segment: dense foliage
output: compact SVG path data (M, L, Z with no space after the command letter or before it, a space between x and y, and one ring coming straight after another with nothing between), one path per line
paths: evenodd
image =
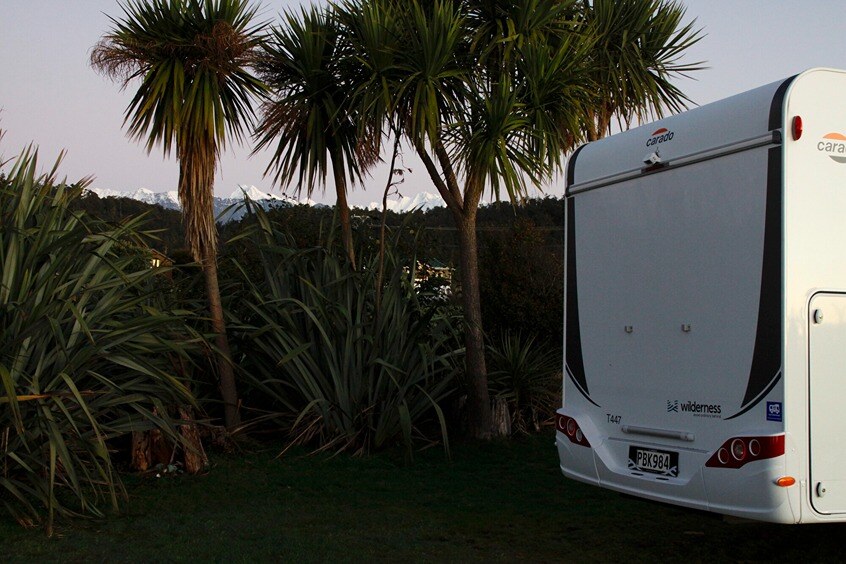
M361 270L351 270L340 244L297 249L288 236L259 209L251 237L258 249L263 272L260 280L245 273L245 282L249 289L245 323L240 335L242 355L237 361L260 394L272 401L272 417L281 422L290 443L315 444L322 448L362 453L401 442L410 454L414 441L437 436L447 445L446 421L440 404L455 388L454 376L461 351L453 320L445 310L424 307L413 287L415 263L413 256L401 257L387 252L383 290L379 304L374 300L379 258L373 252L358 252ZM338 231L331 231L329 237L334 239Z
M175 423L167 418L168 406L192 402L185 377L177 368L199 340L183 310L199 311L201 274L195 266L177 266L171 271L151 269L145 242L161 249L177 228L174 213L161 207L80 196L81 186L58 185L50 174L37 177L35 156L26 154L2 180L3 325L0 370L4 386L0 402L9 405L0 418L0 450L4 454L0 498L23 523L52 522L54 515L100 514L104 502L117 504L123 494L114 456L127 457L127 442L115 442L132 431L158 427L178 441ZM356 210L354 226L362 269L349 269L329 208L299 206L255 213L225 227L222 272L230 313L241 321L234 355L247 390L244 401L252 417L283 436L286 444L302 443L337 450L367 452L397 443L407 446L439 440L447 444L449 412L463 394L457 366L462 351L449 299L434 299L412 286L417 248L423 262L453 263L455 255L443 209L388 215L387 257L382 302L377 311L374 299L379 213ZM544 294L524 291L533 285L562 283L537 274L560 268L561 226L561 201L547 197L515 209L503 204L482 207L480 214L483 278L483 307L490 312L491 395L506 401L515 429L531 429L544 419L550 381L557 386L557 376L544 369L546 350L555 351L554 328L535 340L526 330L560 318L560 306ZM501 313L517 300L528 314L521 317ZM192 381L194 391L209 393L214 382ZM144 234L130 214L145 210ZM525 337L497 336L521 328ZM216 412L214 393L207 408ZM157 239L144 238L150 226Z
M561 355L558 349L542 342L537 342L536 337L519 332L505 332L491 341L488 346L490 373L490 390L495 401L500 402L506 407L508 424L514 432L527 433L540 430L542 424L549 421L560 401L561 391Z
M112 459L113 441L136 430L158 428L178 441L175 423L167 418L167 405L193 403L188 381L174 368L199 340L184 324L186 313L167 309L168 296L159 282L161 271L150 267L150 256L141 239L138 220L108 226L68 207L79 195L83 185L56 184L53 174L37 175L37 155L28 151L20 155L0 183L0 431L0 501L23 524L45 523L49 533L56 515L101 514L103 504L118 505L123 490Z
M285 444L363 453L401 443L410 456L414 446L440 441L448 450L447 401L457 409L469 436L488 439L492 431L491 402L520 432L539 428L558 398L563 297L563 208L557 199L526 201L528 187L549 180L579 141L605 136L613 118L624 123L684 107L687 99L669 78L698 68L680 59L700 36L675 0L343 0L282 15L282 28L255 22L260 7L249 0L123 0L121 15L90 53L93 66L125 87L139 83L124 117L129 135L180 160L178 187L184 225L163 209L152 212L160 235L154 245L178 266L172 270L156 266L135 202L81 195L84 185L57 184L54 172L38 175L36 154L25 151L0 178L0 501L23 524L45 523L50 533L56 515L101 514L104 505L118 506L123 490L113 459L124 452L129 434L151 430L190 450L195 429L170 417L214 386L228 432L240 431L241 399L252 420L283 437ZM248 217L225 228L222 268L223 303L218 280L218 238L212 204L215 169L226 142L249 133L257 98L264 102L254 138L259 147L277 146L268 170L276 180L310 191L333 171L337 197L336 209L299 206L265 212L247 202ZM390 140L395 158L404 139L420 158L447 208L402 215L347 209L346 185L360 181ZM192 353L202 346L214 377L191 381ZM231 355L224 316L238 331ZM480 206L485 194L512 203ZM208 309L198 306L204 281ZM438 274L427 280L417 278L418 269ZM247 393L239 398L235 370Z

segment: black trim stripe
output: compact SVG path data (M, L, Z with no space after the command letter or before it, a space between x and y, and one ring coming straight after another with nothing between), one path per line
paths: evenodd
M769 121L768 125L770 130L777 129L782 126L784 117L783 115L786 92L789 86L798 75L795 75L787 79L786 79L780 84L775 93L771 104L769 116Z
M760 403L772 390L781 378L782 374L781 369L775 376L770 383L759 395L755 400L735 414L725 418L724 420L730 420L744 414Z
M566 341L565 345L566 355L565 361L568 374L579 390L591 403L598 406L589 396L584 365L580 332L576 268L575 201L569 196L566 200L566 219L567 223L566 228L567 237L566 250L567 255L566 260L567 271L566 276L566 318L565 322L566 334Z
M578 380L575 377L572 371L569 366L565 366L566 372L568 376L573 383L581 394L592 404L597 407L602 407L596 403L582 387Z
M574 183L575 171L575 166L578 155L587 145L586 144L579 147L570 157L568 161L566 179L565 196L569 194L569 190L570 186Z
M770 387L779 376L782 363L781 351L783 329L782 324L782 228L782 147L776 147L768 150L768 164L763 259L756 337L748 384L741 406L744 411L763 399L761 392Z
M783 246L782 219L783 209L782 146L768 150L766 208L763 259L757 330L749 379L740 411L725 420L732 419L746 413L763 400L781 378L783 321L782 302L783 288L782 272ZM784 123L784 108L787 91L798 74L784 80L774 93L770 108L768 125L770 130L779 129Z

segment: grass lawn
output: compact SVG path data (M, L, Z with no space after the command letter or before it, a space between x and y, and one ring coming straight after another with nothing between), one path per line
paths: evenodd
M237 456L216 455L208 476L127 480L132 502L124 515L60 525L56 538L47 539L41 531L23 530L7 516L0 517L1 560L37 562L288 561L459 561L463 560L588 562L593 561L838 561L846 557L846 544L839 536L842 525L784 526L754 523L726 524L719 516L646 502L570 481L561 476L551 433L534 437L490 444L456 444L451 463L436 449L418 454L413 464L405 464L400 453L386 453L366 459L292 456L277 459L269 452Z

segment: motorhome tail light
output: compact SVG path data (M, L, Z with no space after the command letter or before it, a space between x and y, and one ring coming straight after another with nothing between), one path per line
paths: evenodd
M739 468L750 462L772 458L783 455L785 451L784 434L773 436L741 437L733 437L724 442L710 458L706 463L706 467L727 468Z
M803 124L801 116L798 115L793 117L792 124L792 134L793 140L798 140L802 136L803 130Z
M743 439L737 438L732 441L731 446L731 452L732 456L736 461L741 462L746 458L747 448L745 441Z
M565 415L556 414L556 427L561 432L573 443L583 446L590 447L590 444L574 418Z

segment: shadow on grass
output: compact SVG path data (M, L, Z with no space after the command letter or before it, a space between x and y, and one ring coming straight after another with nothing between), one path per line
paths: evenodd
M131 503L125 514L102 520L82 521L59 530L58 538L46 539L41 531L22 531L9 517L0 518L0 536L3 540L3 561L102 561L365 561L456 561L460 560L531 561L786 561L839 561L843 554L838 525L786 526L750 522L727 524L720 516L639 500L567 480L561 476L551 434L503 442L455 445L452 463L435 449L418 454L415 464L405 465L400 453L386 453L366 459L290 456L277 461L272 453L215 457L213 470L206 476L139 480L129 479Z

